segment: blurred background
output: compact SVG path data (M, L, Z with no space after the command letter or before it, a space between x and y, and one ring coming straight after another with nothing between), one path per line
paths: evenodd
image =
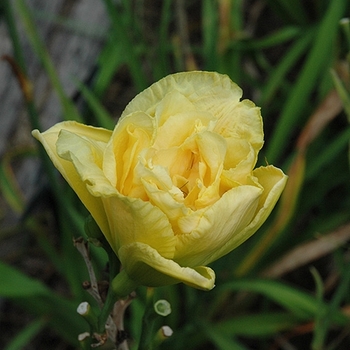
M45 130L60 120L75 120L112 129L123 109L134 96L154 82L171 73L189 70L209 70L227 74L243 89L244 97L253 100L262 110L266 143L260 154L259 165L268 163L282 168L289 176L287 188L269 220L251 239L227 256L212 264L217 276L217 286L212 292L201 292L182 285L158 289L156 293L170 301L173 312L163 321L174 330L173 336L160 345L162 349L314 349L350 349L350 257L349 253L350 225L349 148L350 128L349 50L350 46L349 1L345 0L97 0L2 0L0 6L0 213L0 347L6 349L78 349L77 334L89 329L87 323L76 314L77 304L90 298L81 286L88 277L83 260L72 244L73 237L84 236L84 223L87 213L70 189L51 166L29 132L34 128ZM131 348L137 348L144 305L143 289L127 311L126 324ZM106 269L107 258L97 247L90 247L99 280L109 279Z

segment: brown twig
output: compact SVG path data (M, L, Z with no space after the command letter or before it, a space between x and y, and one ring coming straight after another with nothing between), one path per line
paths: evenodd
M127 337L127 335L124 330L124 315L127 308L135 297L136 297L136 293L133 293L129 295L127 299L122 299L117 301L114 306L112 313L112 317L113 321L116 326L116 332L115 337L118 348L118 350L128 350L128 345L126 341Z
M82 256L84 260L87 267L89 276L90 277L90 281L89 285L87 282L85 289L90 292L90 293L94 298L97 302L100 308L102 308L103 304L103 302L99 292L98 285L95 273L92 264L87 244L82 237L73 240L75 246Z

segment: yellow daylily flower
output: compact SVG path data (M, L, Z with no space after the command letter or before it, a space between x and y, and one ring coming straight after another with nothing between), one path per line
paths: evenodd
M259 151L263 144L263 133L260 109L248 100L240 101L243 91L226 76L211 72L187 72L167 76L140 93L128 104L114 130L110 131L73 122L62 122L42 133L34 129L33 134L43 145L54 164L76 193L93 217L123 265L124 273L135 285L158 286L182 282L200 289L209 290L214 287L215 274L207 265L233 250L258 230L273 209L285 185L287 177L281 170L270 165L254 169Z

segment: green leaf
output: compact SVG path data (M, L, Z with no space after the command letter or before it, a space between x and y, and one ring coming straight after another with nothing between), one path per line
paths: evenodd
M220 291L233 290L237 291L242 290L260 293L290 311L296 316L304 320L310 319L316 317L321 311L324 312L329 307L326 303L321 302L311 295L296 289L280 282L269 280L258 279L256 280L239 280L228 283L217 289ZM336 323L339 325L344 325L349 322L349 318L339 311L335 311L332 315L330 315L332 322Z
M84 319L77 315L76 308L79 303L78 301L74 302L66 299L56 294L39 281L25 275L16 269L0 261L0 274L1 278L0 289L0 296L11 299L22 308L39 317L45 317L49 324L55 331L72 344L77 345L78 341L77 336L84 331L87 327Z
M0 274L1 278L0 289L0 296L8 298L25 298L35 296L43 296L49 294L49 289L45 285L38 281L25 275L18 270L0 261Z
M282 312L270 312L266 313L262 313L250 315L244 315L220 322L213 327L222 333L228 335L232 335L252 337L272 336L279 332L287 330L294 326L298 323L299 319L290 313Z

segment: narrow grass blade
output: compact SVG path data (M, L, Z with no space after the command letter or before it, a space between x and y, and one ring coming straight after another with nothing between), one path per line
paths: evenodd
M218 26L218 20L217 5L215 1L209 0L204 0L202 3L202 31L203 41L202 50L202 54L205 64L205 69L210 71L211 70L215 70L218 61L217 42L217 38L218 34L217 30Z
M225 335L251 337L259 337L273 336L279 332L282 332L292 328L300 322L298 318L291 314L286 312L262 312L257 314L244 315L235 317L215 324L212 327L222 334Z
M245 346L241 345L238 341L236 341L232 335L233 334L228 334L221 331L219 327L214 327L210 325L203 322L200 325L203 330L203 336L204 336L210 340L214 345L215 343L215 349L222 350L228 350L226 349L235 350L248 350Z
M287 74L290 70L305 52L311 43L314 36L315 32L314 30L307 30L292 46L288 52L284 55L278 65L274 67L265 85L262 89L259 105L265 105L271 102L276 92L286 78Z
M325 303L320 304L316 298L311 295L279 282L270 280L261 280L258 279L254 280L239 280L227 283L221 286L219 290L224 291L228 290L235 291L243 290L253 292L260 293L287 309L302 320L313 318L321 311L328 309L330 306ZM331 316L331 321L340 325L345 325L349 322L349 318L339 311L335 311Z
M119 42L118 37L115 32L110 34L109 38L102 51L98 59L97 66L98 64L93 90L98 97L102 97L107 88L110 84L114 75L126 60L121 43Z
M313 338L311 348L312 346L312 350L320 350L324 348L325 336L328 328L327 323L329 322L324 322L327 314L327 310L322 311L317 314L315 318L315 324ZM321 277L318 271L313 267L312 267L310 271L314 279L316 287L316 298L320 305L320 310L322 310L321 306L323 301L324 295L324 285Z
M10 165L10 160L11 156L7 153L3 158L0 163L0 190L2 195L7 202L15 212L20 213L24 212L24 197L15 179L12 169Z
M29 342L46 326L47 322L44 318L40 318L28 324L24 329L23 329L12 339L10 343L5 346L4 350L18 350L25 349Z
M68 300L56 294L39 281L25 275L18 270L0 261L0 274L1 278L0 289L0 296L5 297L12 300L20 306L35 315L41 316L45 316L52 328L62 336L73 344L77 344L77 335L83 331L85 326L85 322L76 312L76 303Z
M123 49L123 54L126 62L128 66L135 85L138 91L144 90L148 85L145 75L142 70L142 61L138 56L135 49L135 43L131 42L131 41L128 35L128 30L124 26L123 21L116 8L114 4L111 0L104 0L108 14L109 14L112 23L112 27L114 31L116 36L118 37L119 43Z
M324 72L327 67L329 60L329 55L326 53L330 51L334 42L338 26L339 19L343 16L346 5L346 0L339 0L341 1L331 2L320 25L312 47L298 79L291 91L290 96L281 114L271 139L267 145L266 157L270 163L277 163L289 140L294 129L300 122L303 116L302 112L309 100L310 95L312 91L316 86L318 79Z
M313 337L312 348L314 350L320 350L325 348L325 344L328 334L331 330L331 315L335 312L337 312L337 310L342 303L346 303L348 298L348 293L350 285L350 264L348 261L343 267L343 273L340 279L340 283L335 292L330 303L330 306L326 313L321 314L318 320L318 327L315 327L314 338Z
M172 10L171 6L172 4L172 0L165 0L162 4L161 20L160 21L159 32L158 49L159 51L157 55L159 60L159 65L156 65L156 67L153 67L153 77L157 80L167 75L171 72L171 66L169 57L169 53L171 50L171 45L169 45L170 40L168 32L171 21L172 15Z
M48 295L49 291L42 283L23 274L19 271L12 267L0 261L0 274L1 278L0 289L0 296L7 298L25 298L35 296L39 296Z
M257 39L250 40L242 45L245 50L259 50L266 49L283 44L284 43L291 40L295 40L301 35L302 29L298 27L294 26L288 26L276 31L269 35L265 37ZM303 33L303 37L304 35L306 33Z
M98 99L85 85L80 82L76 80L74 80L76 84L81 92L89 107L93 113L95 121L98 126L112 130L113 130L115 124L107 110L105 109Z
M329 164L333 161L337 154L344 151L350 139L350 127L349 127L337 136L332 142L328 143L326 148L318 158L313 160L313 161L307 169L306 174L306 180L309 180L315 177L322 169L324 167Z
M296 22L296 23L303 24L307 23L307 17L305 9L300 0L291 1L289 0L270 0L271 5L273 5L279 7L281 11L285 14L292 20Z
M71 120L81 121L81 118L77 110L72 102L66 95L52 61L40 37L34 24L30 9L26 4L24 0L16 0L16 5L17 10L20 15L24 25L26 29L26 33L34 49L46 71L54 88L57 93L61 103L63 110L64 119Z

